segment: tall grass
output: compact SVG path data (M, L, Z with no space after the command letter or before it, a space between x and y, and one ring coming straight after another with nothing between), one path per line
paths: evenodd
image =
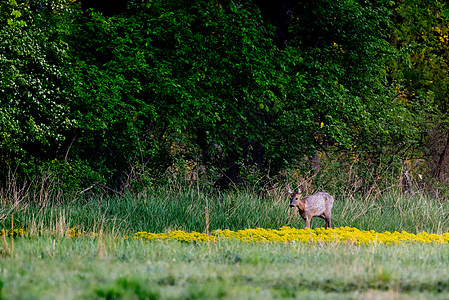
M334 214L337 226L346 226L345 224L356 227L360 229L382 231L400 231L404 230L410 232L415 233L424 231L434 233L439 233L448 232L449 228L449 222L448 218L449 210L449 203L429 196L425 194L419 193L413 195L401 193L397 191L391 191L385 194L368 197L352 197L345 199L340 199Z
M178 182L167 186L135 195L131 194L108 196L100 196L87 199L79 197L71 199L61 199L55 193L51 199L40 191L36 194L31 193L29 189L17 187L2 191L1 197L0 222L1 228L21 228L33 232L46 229L55 230L62 233L75 226L81 230L96 231L103 230L125 235L139 231L156 232L164 232L178 230L206 232L206 225L210 230L219 229L228 229L235 230L260 227L269 228L278 228L283 226L304 227L304 222L295 209L288 208L289 200L284 188L273 189L269 195L260 195L248 191L220 192L207 191L196 186ZM449 203L420 193L412 195L391 190L383 194L335 196L332 222L334 227L349 226L358 228L362 230L419 232L440 233L449 231L449 223L448 219ZM315 217L311 222L312 227L324 227L324 220Z

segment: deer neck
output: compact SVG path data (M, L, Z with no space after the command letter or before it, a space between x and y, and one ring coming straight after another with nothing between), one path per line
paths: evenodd
M299 210L304 212L305 210L306 202L305 204L305 199L303 198L304 199L300 199L297 204L297 206Z

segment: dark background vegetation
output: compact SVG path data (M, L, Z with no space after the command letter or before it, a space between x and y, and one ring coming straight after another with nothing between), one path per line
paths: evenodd
M307 185L310 190L320 187L339 194L353 192L370 193L374 189L382 191L394 186L410 191L418 188L434 193L447 194L449 175L449 136L448 117L449 11L444 1L415 1L334 0L306 1L220 0L176 1L145 0L139 1L9 0L0 2L0 181L4 192L11 183L51 182L58 192L84 194L103 191L108 193L139 192L167 183L170 176L206 181L212 187L223 189L248 187L255 191L265 191L278 184Z

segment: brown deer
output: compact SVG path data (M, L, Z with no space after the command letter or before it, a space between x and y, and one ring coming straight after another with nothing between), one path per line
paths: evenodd
M332 196L325 192L319 192L302 198L301 196L302 192L300 188L297 193L296 193L291 190L289 186L287 186L287 192L291 195L290 208L297 207L301 216L305 221L305 227L310 229L310 224L311 218L315 217L319 217L325 219L325 228L332 228L331 223L331 212L333 205L334 200Z

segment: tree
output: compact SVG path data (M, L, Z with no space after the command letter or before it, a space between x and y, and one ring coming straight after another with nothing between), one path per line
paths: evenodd
M416 122L422 134L420 147L421 155L416 157L424 158L427 162L428 173L441 182L446 182L448 178L449 145L448 116L449 103L448 99L449 78L446 73L449 63L449 27L448 23L449 11L446 7L446 3L441 1L400 1L391 6L393 29L391 35L391 41L400 54L398 59L391 69L392 78L397 92L397 99L405 103L410 111L414 113Z
M64 132L70 128L76 121L69 115L71 98L65 91L65 87L70 81L62 67L67 60L66 44L57 38L54 24L43 15L35 14L28 5L19 5L15 0L0 3L0 53L0 120L0 164L26 172L33 172L42 162L53 158L61 150L60 146L64 139ZM44 19L51 22L43 29Z
M351 157L355 154L378 164L384 156L394 157L403 155L407 142L413 129L406 123L410 116L403 102L395 101L387 81L385 63L393 53L385 40L387 15L381 7L350 0L307 2L282 1L275 13L278 17L270 19L264 1L227 1L201 0L194 3L187 1L146 1L138 6L134 0L124 14L103 13L95 10L83 11L79 4L60 3L51 10L32 10L30 5L2 4L10 10L2 15L5 20L3 47L7 49L2 84L10 108L2 107L3 120L13 120L22 125L19 130L6 121L2 122L6 133L2 147L2 159L22 164L24 170L31 170L31 160L37 168L49 168L67 178L83 178L74 187L89 186L98 180L119 191L128 188L131 176L157 178L179 157L196 160L199 164L220 170L221 178L217 184L224 188L237 184L252 184L247 175L259 178L265 174L276 174L291 163L319 152L339 152ZM8 42L10 37L18 44L27 44L30 36L37 50L28 57ZM29 82L13 89L11 83L19 79L15 69L21 70L22 77L37 78L42 84L35 86ZM21 144L34 134L39 146L25 147ZM39 118L36 134L28 123ZM17 27L27 34L13 35Z
M305 123L302 136L307 137L308 141L303 144L316 144L315 148L332 145L338 149L350 149L355 147L373 159L384 154L400 141L405 139L411 129L404 123L409 116L403 104L395 101L391 86L387 83L386 64L394 53L385 39L387 32L388 13L385 9L372 6L368 3L360 4L356 1L321 1L317 3L301 2L294 6L295 19L292 23L291 56L301 54L304 60L291 66L290 78L294 78L294 74L303 76L308 84L297 89L292 83L290 97L303 100L290 100L291 106L299 102L303 105L296 108L296 112Z

